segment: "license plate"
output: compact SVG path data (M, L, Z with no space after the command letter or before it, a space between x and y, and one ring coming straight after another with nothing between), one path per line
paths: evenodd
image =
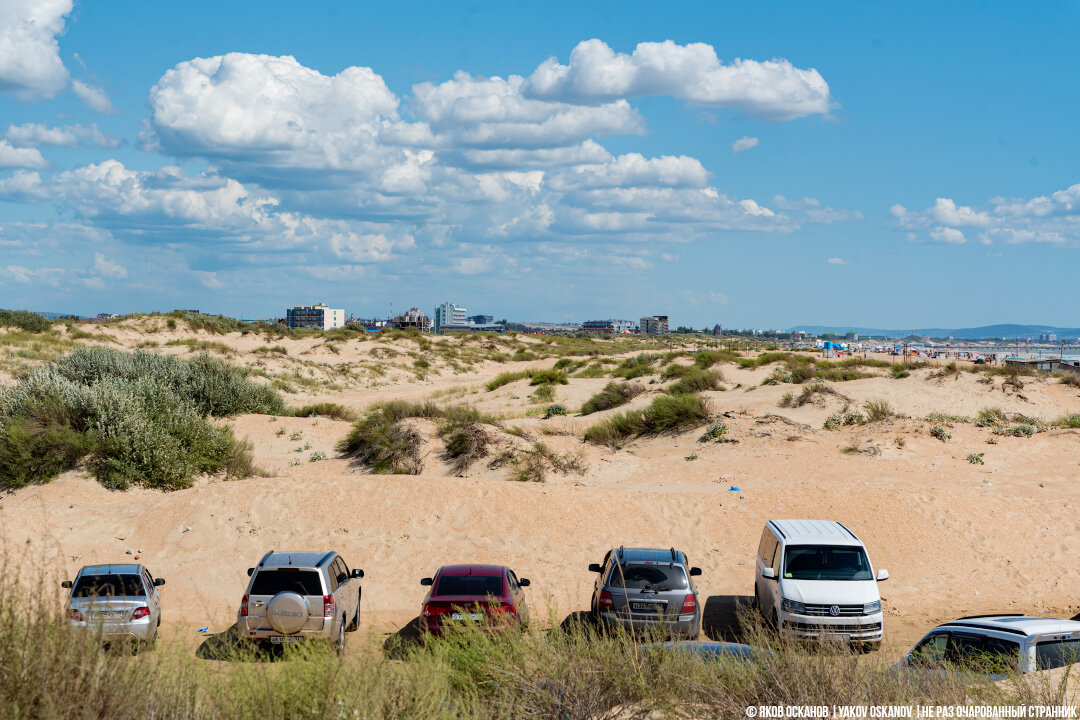
M301 642L303 638L296 636L271 636L269 641L273 644L295 644Z
M662 605L654 603L640 602L630 602L631 611L635 612L652 614L654 615L662 613Z
M95 619L118 619L123 617L123 611L116 610L118 611L96 611L91 615Z
M450 619L456 621L468 620L477 621L481 619L482 615L479 613L458 613L456 612L451 614Z

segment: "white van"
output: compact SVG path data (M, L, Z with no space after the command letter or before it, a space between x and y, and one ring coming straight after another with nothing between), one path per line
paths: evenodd
M758 548L755 581L755 597L763 616L783 634L809 639L826 633L839 639L878 647L883 636L883 616L877 583L887 579L889 573L883 569L875 574L863 542L840 522L817 520L771 520L766 523Z

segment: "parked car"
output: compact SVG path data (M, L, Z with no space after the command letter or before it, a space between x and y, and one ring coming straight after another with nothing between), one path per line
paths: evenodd
M984 674L999 678L1012 673L1024 673L1055 668L1080 662L1080 622L1070 620L1004 614L966 617L939 625L922 638L896 667L920 672L943 671Z
M424 599L420 617L422 630L433 635L440 635L450 628L466 622L484 621L495 631L528 624L529 614L523 589L531 584L527 578L519 579L513 570L504 566L475 564L441 566L433 577L424 577L420 584L431 588Z
M877 583L889 578L888 572L883 569L875 573L863 543L856 535L839 522L816 520L771 520L766 523L760 540L756 562L755 597L763 616L784 635L802 638L815 638L823 635L873 648L879 647L883 637L883 615Z
M104 564L83 566L78 572L74 581L62 581L62 587L71 590L64 610L71 625L98 634L104 643L129 639L143 645L152 645L156 642L161 621L161 605L159 588L165 584L165 579L155 579L142 564Z
M589 570L598 574L591 601L591 613L596 622L606 628L621 628L634 632L659 632L692 640L696 640L700 633L701 617L697 591L691 578L701 575L700 568L691 567L685 553L674 549L619 548L608 551L600 564L590 564Z
M745 644L721 641L698 641L677 640L658 643L653 643L641 646L645 651L654 650L682 653L699 656L703 660L727 660L752 661L761 657L766 651L756 647Z
M281 552L269 551L256 566L247 570L250 579L240 604L237 623L240 634L250 640L273 645L291 644L310 639L319 639L332 642L339 653L344 651L347 632L356 631L359 621L359 609L362 592L359 580L365 576L363 570L350 568L336 552Z

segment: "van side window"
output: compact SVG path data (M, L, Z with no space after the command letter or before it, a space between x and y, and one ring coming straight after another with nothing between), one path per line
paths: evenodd
M775 542L770 565L774 571L777 577L780 577L780 568L781 546L779 542Z
M779 543L777 539L767 526L763 532L761 542L759 545L759 555L766 566L771 565L777 547Z

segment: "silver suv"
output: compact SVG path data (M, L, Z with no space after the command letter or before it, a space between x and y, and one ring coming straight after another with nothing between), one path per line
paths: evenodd
M589 570L599 574L594 587L591 610L594 619L603 627L620 627L632 631L656 631L696 640L700 631L701 612L692 578L702 574L699 568L690 566L685 554L674 549L646 549L621 547L607 552L602 563L589 565Z
M363 570L350 568L336 552L281 552L269 551L255 567L247 569L250 580L240 605L237 624L240 635L254 641L273 644L290 644L313 638L332 641L339 653L345 650L345 633L358 629L361 589L359 579L364 577Z
M65 608L69 624L98 634L103 642L130 640L149 646L156 642L161 621L161 607L159 587L165 584L164 578L155 579L142 564L105 564L84 566L73 581L65 580L60 585L70 591Z

